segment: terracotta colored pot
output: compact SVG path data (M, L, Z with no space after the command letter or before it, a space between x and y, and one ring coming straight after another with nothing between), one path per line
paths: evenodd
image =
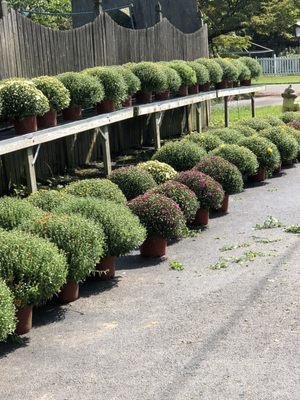
M211 84L212 83L208 82L202 85L199 85L199 91L201 92L205 92L210 90Z
M153 98L152 100L153 95L152 91L150 92L145 92L139 91L137 94L137 103L142 104L152 103Z
M291 166L296 162L294 160L283 160L283 166Z
M45 114L45 115L37 117L37 122L39 130L40 129L46 129L50 127L54 127L57 126L57 112L55 111L50 110L50 111Z
M167 241L164 239L160 237L150 237L146 239L146 240L142 245L140 249L141 256L146 257L161 257L165 256L167 247Z
M170 97L170 91L167 91L163 92L155 93L155 99L159 101L168 100Z
M227 88L233 88L234 86L233 81L227 81Z
M116 110L115 107L115 102L112 100L105 100L96 104L96 110L97 114L100 114L113 112Z
M14 120L13 122L15 129L15 133L18 134L24 134L34 132L36 132L38 128L37 127L37 120L36 116L31 116L18 120Z
M225 195L222 205L220 209L221 212L228 213L229 205L229 195Z
M228 88L228 82L225 80L220 82L216 84L215 83L215 87L217 90L224 89Z
M96 268L96 272L97 271L101 272L95 274L96 279L102 281L106 281L114 278L115 276L115 271L116 257L114 256L106 256L101 262L97 264Z
M251 79L249 80L243 80L240 82L241 86L251 86Z
M80 120L82 117L82 107L80 106L76 106L74 107L70 107L63 110L62 111L63 119L66 121L73 121Z
M275 169L273 172L275 174L280 174L282 170L282 164L281 164L276 168Z
M61 291L58 296L60 302L65 303L69 303L74 301L78 299L79 297L79 284L73 281L68 281L63 287Z
M254 175L249 176L249 180L253 182L264 182L262 181L266 180L267 174L267 172L265 168L260 168L262 169L259 169L258 173Z
M197 226L202 225L208 225L209 221L209 210L207 209L203 209L201 208L197 211L193 225Z
M188 87L188 91L189 95L198 94L199 92L199 85L197 84L193 85L191 85Z
M132 96L129 96L126 100L122 102L122 106L125 108L128 107L132 107L133 102L132 100Z
M235 81L234 80L233 85L234 88L239 87L239 81Z
M183 97L188 96L189 93L188 86L184 86L186 85L182 86L181 86L177 94L178 97Z
M17 321L16 332L18 335L22 335L27 333L31 330L32 326L32 313L33 307L31 306L25 306L17 310L16 315Z

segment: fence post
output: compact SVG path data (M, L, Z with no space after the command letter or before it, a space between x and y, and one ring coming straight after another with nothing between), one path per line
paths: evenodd
M103 157L104 167L106 175L110 175L112 171L111 158L110 149L109 134L109 130L108 126L104 126L100 128L99 129L101 136L102 149L103 153Z
M3 0L2 0L0 4L0 18L4 17L8 15L8 6L7 1Z
M229 100L228 96L225 96L224 99L224 111L225 123L225 127L229 127Z
M26 175L28 192L31 194L36 192L37 190L36 172L35 171L34 158L33 147L31 147L26 149L25 157L25 161Z
M156 6L156 18L157 22L161 22L163 19L162 7L159 1Z
M251 93L251 111L253 119L255 117L256 117L255 99L255 93Z
M276 76L277 72L277 61L276 54L274 54L274 73Z

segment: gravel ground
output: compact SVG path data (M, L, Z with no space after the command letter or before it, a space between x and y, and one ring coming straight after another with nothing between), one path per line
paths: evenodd
M47 306L35 312L34 329L25 337L23 346L0 345L0 400L7 400L97 400L240 400L300 400L299 367L299 330L300 236L285 233L282 228L267 230L254 230L253 226L264 221L267 215L272 215L286 224L300 224L300 166L285 170L283 177L270 179L263 185L250 187L243 193L232 197L230 215L211 219L209 228L196 237L183 240L169 247L168 258L159 262L142 260L136 253L120 259L116 281L105 284L88 283L82 287L82 297L75 303L62 307ZM251 251L254 260L236 264L233 259ZM222 258L232 259L226 268L217 270L210 268ZM181 261L185 267L183 271L170 271L169 262L173 260ZM224 246L242 246L225 252L219 250Z

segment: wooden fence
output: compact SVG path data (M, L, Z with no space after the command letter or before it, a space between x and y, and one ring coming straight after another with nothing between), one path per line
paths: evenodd
M277 57L275 56L271 58L261 58L257 60L262 67L264 75L296 75L300 74L300 58L282 57Z

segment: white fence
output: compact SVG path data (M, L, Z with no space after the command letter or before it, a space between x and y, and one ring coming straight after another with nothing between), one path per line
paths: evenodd
M261 65L263 69L263 75L296 75L300 74L300 58L282 57L277 57L275 56L271 58L258 58L257 60Z

